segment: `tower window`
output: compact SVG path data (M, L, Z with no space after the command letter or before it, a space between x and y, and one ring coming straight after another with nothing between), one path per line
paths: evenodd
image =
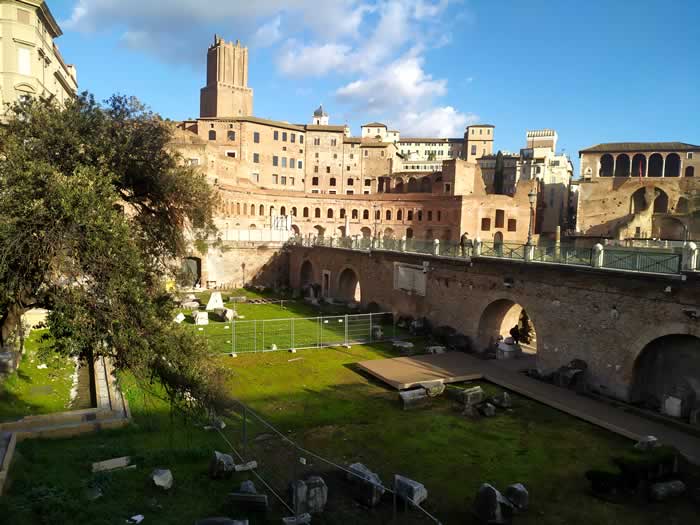
M253 135L254 143L259 143L260 141L260 133L255 131Z
M276 129L273 133L273 139L275 140L279 140L279 133Z

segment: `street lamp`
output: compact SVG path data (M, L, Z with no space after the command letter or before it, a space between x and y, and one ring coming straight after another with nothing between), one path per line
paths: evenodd
M527 244L528 246L532 245L533 226L534 218L535 205L537 200L537 194L533 189L528 193L528 197L530 206L530 216L529 223Z

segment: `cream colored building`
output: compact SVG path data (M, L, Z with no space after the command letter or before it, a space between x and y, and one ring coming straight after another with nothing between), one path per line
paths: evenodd
M76 70L74 66L65 63L54 40L63 34L61 29L54 18L46 2L39 0L0 0L0 39L2 52L0 56L0 99L5 113L8 106L23 97L37 96L48 99L53 99L60 103L75 96L78 87Z

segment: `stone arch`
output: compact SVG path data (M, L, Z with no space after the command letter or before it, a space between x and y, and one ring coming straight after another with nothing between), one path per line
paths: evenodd
M351 219L355 220L359 220L359 212L357 209L353 209L351 213Z
M339 218L344 219L346 216L346 210L343 208L342 207L339 211Z
M240 203L236 203L236 215L241 215L241 207Z
M678 333L672 333L655 338L644 346L634 360L629 400L634 403L639 403L655 409L662 408L666 397L671 396L681 399L681 416L687 416L690 410L700 399L700 337L684 330Z
M361 286L358 272L354 268L347 266L339 274L337 284L337 298L342 301L350 303L351 302L361 303Z
M365 209L363 211L363 220L369 220L369 210Z
M658 153L654 153L649 157L648 164L648 177L661 177L663 174L663 157Z
M316 231L317 235L319 238L323 238L325 234L325 228L320 225L313 226Z
M387 209L385 213L385 220L390 221L392 220L392 211L389 209Z
M345 226L343 225L337 227L337 231L338 235L342 238L346 237Z
M695 168L692 166L687 166L685 169L685 177L694 177Z
M684 214L688 213L689 209L689 203L688 199L684 197L680 197L675 207L675 213L680 214Z
M410 193L414 193L419 191L419 188L417 179L413 177L410 177L408 181L407 188L407 192Z
M304 218L308 218L309 216L309 209L308 207L304 207L303 210L303 216Z
M334 211L332 208L328 208L327 211L327 218L329 219L333 219L334 217Z
M421 177L420 186L420 192L425 193L431 193L432 191L432 183L430 179L430 177L426 176L422 178Z
M666 156L665 162L664 173L664 177L680 177L681 165L680 156L676 153L671 153Z
M314 217L316 218L320 218L321 216L321 208L317 207L314 211Z
M668 213L669 201L668 196L662 189L656 188L657 197L654 202L654 213Z
M387 227L384 231L384 237L387 238L393 238L394 236L394 231L391 227Z
M397 213L396 220L398 221L402 221L403 219L403 211L404 210L400 209L396 211L398 212Z
M599 177L612 177L614 168L614 160L612 154L603 154L600 159L600 166Z
M641 177L646 176L647 160L645 155L637 153L633 156L632 163L632 176Z
M264 216L265 214L265 210L264 205L260 204L259 207L259 214L260 216Z
M371 238L371 229L368 227L362 227L361 230L362 237L365 239L367 239Z
M617 156L615 166L615 170L614 177L629 177L630 173L631 165L630 158L627 154L623 153Z
M293 235L297 237L300 236L300 230L298 226L294 224L291 227L293 234Z
M504 339L511 336L510 332L514 327L518 326L519 338L523 349L530 352L537 352L539 344L537 338L534 319L531 314L520 304L509 298L504 297L491 302L484 309L479 319L477 334L477 343L479 351L493 346L502 336Z
M249 227L249 229L256 229L256 225L254 224L250 224Z
M414 235L414 233L413 229L409 227L409 228L406 229L406 238L408 239L412 239Z
M397 193L403 193L404 191L404 182L402 178L396 178L394 184L394 192Z
M651 203L646 200L650 198L647 191L649 189L653 189L655 196L653 202L653 213L667 213L669 204L668 199L668 195L661 189L653 187L640 187L630 196L630 212L634 214L647 210Z
M280 209L280 215L282 216L286 216L286 207L284 206L283 205Z
M275 211L275 207L274 206L270 206L269 211L269 216L273 216Z
M297 207L292 207L291 210L291 216L296 217L297 215Z

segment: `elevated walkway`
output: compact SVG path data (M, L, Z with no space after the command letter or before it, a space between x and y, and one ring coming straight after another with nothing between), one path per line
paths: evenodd
M442 379L445 383L483 379L600 427L636 441L647 435L654 435L663 443L677 447L692 463L700 464L700 438L686 433L678 429L587 397L579 395L572 391L528 377L519 371L535 367L535 355L526 356L520 359L503 361L483 360L463 353L449 352L444 354L407 357L359 362L358 367L398 390L407 388L425 381Z

